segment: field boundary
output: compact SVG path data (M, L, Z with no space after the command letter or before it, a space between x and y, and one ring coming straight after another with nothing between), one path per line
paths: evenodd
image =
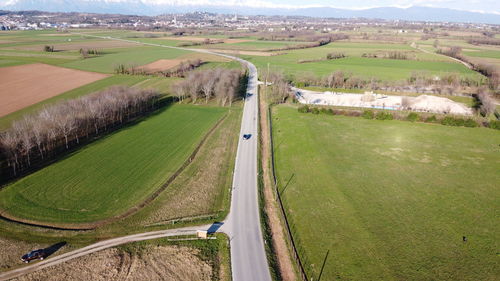
M300 269L300 276L303 281L309 281L308 277L297 249L296 242L293 237L292 231L288 220L282 200L278 187L277 179L275 169L274 144L273 136L272 119L272 111L270 106L267 108L268 112L269 136L270 141L271 161L271 167L275 194L280 207L282 218L285 223L286 228L286 232L290 243L289 243L292 247L293 256L295 261L297 265Z
M207 133L203 135L201 140L190 155L176 171L153 193L140 203L132 207L122 214L116 215L106 219L90 223L60 225L47 223L47 224L34 221L25 220L9 216L5 211L0 209L0 219L5 221L43 228L56 230L77 231L85 231L92 230L110 223L127 217L135 213L145 207L160 195L190 164L195 158L201 148L213 132L219 127L229 114L226 112Z

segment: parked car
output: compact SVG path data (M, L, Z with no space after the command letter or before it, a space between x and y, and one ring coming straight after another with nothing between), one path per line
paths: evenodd
M251 138L251 134L244 134L243 137L244 140L247 140Z
M37 249L39 250L34 250L22 256L21 259L24 263L28 263L33 260L38 260L36 259L42 260L47 257L47 253L42 249Z

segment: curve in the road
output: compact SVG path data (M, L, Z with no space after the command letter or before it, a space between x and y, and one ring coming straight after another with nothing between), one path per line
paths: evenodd
M258 105L258 75L256 67L250 62L234 56L213 52L209 50L175 47L110 37L99 36L79 33L74 33L83 36L134 43L144 45L212 54L238 61L248 68L248 86L245 100L234 172L230 211L220 231L228 234L230 239L232 279L236 281L272 281L266 255L261 228L258 202L257 175ZM126 243L171 236L194 234L196 230L209 229L210 226L203 226L142 233L121 237L99 242L77 250L63 254L29 266L0 274L0 281L14 278L50 266L56 265L81 256ZM242 134L251 134L251 138L247 140L242 139Z

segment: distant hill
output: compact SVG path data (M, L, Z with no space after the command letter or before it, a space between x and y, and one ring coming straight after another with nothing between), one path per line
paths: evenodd
M200 11L229 14L252 15L273 15L322 17L341 18L374 18L390 20L401 20L480 23L500 24L500 15L492 13L478 13L444 8L418 7L403 8L385 7L357 10L341 9L326 7L292 9L274 8L253 8L242 6L215 6L211 5L201 6L188 5L154 4L141 0L81 0L77 1L71 0L8 0L0 2L0 9L13 10L37 10L55 12L77 12L110 13L147 15L156 15L164 13L179 13Z

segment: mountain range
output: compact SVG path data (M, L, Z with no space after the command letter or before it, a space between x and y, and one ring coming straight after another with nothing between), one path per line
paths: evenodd
M484 13L458 10L446 8L423 7L413 6L408 8L384 7L356 10L327 7L295 8L277 8L269 7L258 8L241 5L197 5L175 4L161 4L161 2L153 2L141 0L8 0L0 3L0 9L17 11L26 10L34 10L54 12L78 12L101 13L111 13L135 15L155 15L167 13L182 13L200 11L227 14L252 15L268 15L301 16L337 18L373 18L391 20L426 21L479 23L500 24L500 13Z

